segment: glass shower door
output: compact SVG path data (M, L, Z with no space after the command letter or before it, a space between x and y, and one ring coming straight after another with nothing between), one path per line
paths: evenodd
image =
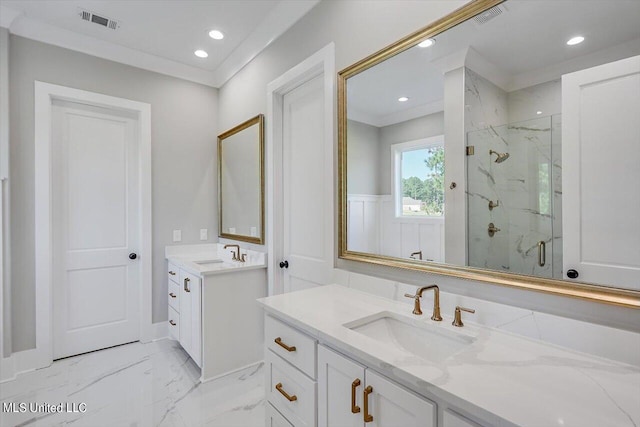
M553 186L552 135L551 116L468 132L467 144L474 147L474 154L467 157L468 253L468 265L477 267L545 277L553 277Z

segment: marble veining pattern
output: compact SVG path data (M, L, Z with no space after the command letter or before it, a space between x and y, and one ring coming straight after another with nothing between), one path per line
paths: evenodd
M449 403L483 420L485 424L505 426L640 426L640 367L625 364L576 352L473 324L471 319L466 320L463 332L451 326L451 317L444 315L444 322L432 322L427 316L417 319L426 323L426 327L438 329L442 333L463 333L474 338L474 343L443 361L432 361L415 356L401 347L391 346L344 327L346 323L382 312L388 311L414 319L407 305L335 285L329 285L304 291L270 297L261 300L268 312L280 317L335 348L347 353L366 365L380 370L418 393L446 396Z
M468 156L467 185L468 223L468 265L544 277L562 278L562 228L561 145L560 132L561 82L557 80L507 93L471 69L465 67L465 131L467 135L467 145L475 146L475 156ZM538 244L541 240L546 244L546 260L543 266L538 265ZM511 154L507 160L498 164L489 154L489 150ZM490 221L501 230L492 237L488 236L487 229ZM490 199L501 204L489 212L487 204ZM539 206L542 200L548 200L548 206Z
M264 373L263 363L206 383L199 383L200 371L179 344L171 340L162 340L145 344L134 343L56 361L49 367L19 375L16 380L0 384L0 399L3 405L10 403L86 403L86 412L38 413L0 412L0 423L3 427L16 426L144 426L182 427L217 426L221 427L242 426L264 426Z

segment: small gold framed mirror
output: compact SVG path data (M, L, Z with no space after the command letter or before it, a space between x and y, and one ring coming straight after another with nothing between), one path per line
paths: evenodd
M218 140L219 222L219 237L259 244L264 244L264 190L265 186L264 169L264 116L260 114L219 135Z

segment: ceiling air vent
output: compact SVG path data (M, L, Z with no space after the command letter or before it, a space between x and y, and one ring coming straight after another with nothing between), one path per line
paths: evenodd
M120 23L117 21L94 13L83 9L79 9L79 13L78 13L82 20L97 24L110 29L115 30L120 27Z
M508 10L502 5L498 5L489 9L478 15L473 18L476 24L477 25L481 25L485 24L491 20L504 13Z

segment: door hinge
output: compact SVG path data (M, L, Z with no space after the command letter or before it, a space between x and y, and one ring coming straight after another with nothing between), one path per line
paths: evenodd
M474 155L474 146L466 146L466 155L469 156Z

